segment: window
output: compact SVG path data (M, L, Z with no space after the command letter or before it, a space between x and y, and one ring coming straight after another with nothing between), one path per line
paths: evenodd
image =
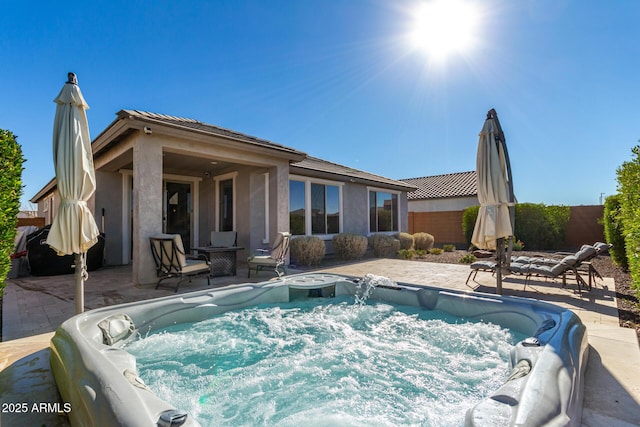
M399 229L398 218L398 194L380 191L370 190L369 194L370 226L370 232L379 232L398 231Z
M216 227L215 231L234 231L236 228L236 182L237 172L232 172L214 177L215 187L214 207Z
M327 183L304 180L290 180L290 227L292 235L323 235L340 233L341 215L341 186Z
M305 183L301 181L296 181L290 180L290 192L289 196L290 200L290 230L292 235L305 235Z
M339 233L339 188L336 186L312 183L311 186L311 214L312 234L335 234Z
M228 179L219 181L219 187L218 194L219 198L218 203L219 208L218 217L219 218L218 231L234 231L234 213L233 206L234 208L233 193L233 179Z

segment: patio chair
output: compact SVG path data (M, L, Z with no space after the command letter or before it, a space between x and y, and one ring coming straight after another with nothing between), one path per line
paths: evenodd
M161 282L169 278L178 277L179 279L175 287L175 292L177 292L181 282L187 277L191 283L192 277L206 274L208 286L210 283L210 265L205 255L195 258L185 253L181 237L179 234L164 234L156 236L150 238L151 251L155 262L157 275L160 278L157 283L156 288L157 290Z
M254 255L248 258L248 277L250 277L250 273L252 269L255 269L257 275L264 267L273 268L278 276L286 275L286 270L285 263L290 241L291 235L289 232L279 232L273 244L271 249L267 250L258 249L259 255ZM282 273L278 270L282 267Z
M237 231L225 231L221 232L211 231L211 241L210 246L215 247L233 247L237 246Z

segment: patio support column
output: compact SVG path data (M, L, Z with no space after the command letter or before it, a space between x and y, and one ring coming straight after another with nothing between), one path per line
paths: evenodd
M134 284L142 284L151 283L156 281L155 266L150 249L149 237L162 231L162 214L163 210L162 187L162 169L163 165L162 146L150 136L142 135L135 143L133 149L133 232L132 236L133 248L132 257L133 261L132 270L132 279Z
M271 219L269 234L272 241L279 232L284 231L288 232L290 227L289 218L289 163L284 163L278 165L270 170L270 197L273 202L270 207L271 209L270 215Z

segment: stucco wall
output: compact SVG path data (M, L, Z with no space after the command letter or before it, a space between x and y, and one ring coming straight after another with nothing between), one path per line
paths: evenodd
M96 180L95 207L94 213L96 218L96 222L100 231L105 233L105 262L109 265L115 265L122 264L123 227L122 216L122 189L123 175L116 172L104 172L96 171ZM102 214L104 208L104 217Z
M349 183L345 183L343 190L343 206L344 210L343 215L343 231L346 233L351 233L363 235L368 235L369 231L368 225L369 207L367 186Z
M460 211L470 206L475 206L479 205L478 197L458 197L456 198L435 199L423 200L412 200L408 202L409 211L414 212L428 212L451 211Z

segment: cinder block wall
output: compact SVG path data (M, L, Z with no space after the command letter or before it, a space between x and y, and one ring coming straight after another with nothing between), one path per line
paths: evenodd
M584 244L592 244L598 241L605 242L604 231L604 227L600 222L603 216L603 205L587 205L585 206L571 206L570 219L567 225L565 240L565 247L568 249L574 249L578 248Z
M465 237L462 231L462 211L441 211L437 212L409 212L409 233L426 232L434 236L436 246L452 243L459 249L466 249ZM590 205L586 206L570 206L570 218L567 227L563 249L576 249L585 244L592 244L598 241L605 241L604 228L600 221L603 215L603 205Z
M462 231L462 217L463 211L437 211L433 212L409 212L409 233L414 234L420 232L426 232L434 236L435 246L441 246L444 244L455 244L458 249L466 249L466 244L464 235Z

